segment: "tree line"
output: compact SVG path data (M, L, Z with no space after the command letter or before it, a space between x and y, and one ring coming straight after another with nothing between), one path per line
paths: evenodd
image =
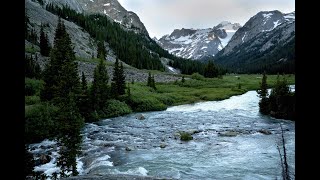
M281 80L279 75L278 74L277 79L273 89L272 87L270 94L269 95L267 81L267 77L266 73L263 73L262 81L260 85L260 89L256 91L258 93L260 98L261 98L259 102L259 110L262 114L271 116L277 118L295 120L295 92L291 92L286 80L284 76Z
M77 12L64 5L62 8L49 3L46 7L47 10L69 21L74 22L84 29L94 38L99 42L108 42L111 48L114 50L117 57L126 63L140 69L147 69L164 71L164 68L159 58L163 57L173 60L168 64L175 68L180 69L183 74L188 74L190 75L196 72L205 76L204 68L207 64L202 62L180 58L169 53L161 47L153 40L150 37L143 34L125 30L117 23L111 22L105 15L97 14L85 15ZM217 68L218 74L223 74L227 71L215 65L214 68ZM215 77L209 73L209 77Z
M60 168L60 177L73 176L78 174L76 167L76 158L80 152L80 146L82 142L82 138L80 134L85 122L91 122L96 121L102 118L110 117L110 115L117 116L117 113L131 113L131 108L124 102L131 97L126 95L126 88L125 79L122 62L117 59L115 63L113 75L110 86L108 85L109 79L105 63L105 59L101 58L99 63L94 70L94 79L91 86L88 86L86 78L83 72L79 77L75 56L70 37L65 28L63 21L59 18L57 27L55 33L54 44L50 51L50 60L42 72L39 65L32 57L26 56L26 61L25 76L29 78L38 79L44 82L39 94L41 103L35 107L31 114L25 120L25 132L26 136L25 143L27 144L37 142L47 138L52 138L56 139L60 148L57 164ZM32 157L26 152L25 176L32 176ZM101 47L97 53L102 55L101 49L106 49ZM30 92L31 96L35 92Z

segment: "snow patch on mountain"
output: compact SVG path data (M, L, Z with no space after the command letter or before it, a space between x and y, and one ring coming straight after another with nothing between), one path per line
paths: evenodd
M206 57L213 56L225 47L231 39L235 33L241 26L237 23L231 23L227 21L224 21L212 28L202 29L176 29L169 35L165 35L158 40L158 44L168 51L170 53L177 56L189 59L200 59Z

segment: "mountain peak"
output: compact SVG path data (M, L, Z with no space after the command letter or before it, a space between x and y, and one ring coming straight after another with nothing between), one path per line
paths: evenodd
M233 48L250 40L257 37L258 35L266 33L265 36L266 36L276 29L282 28L282 27L295 21L295 14L294 12L286 14L284 14L281 12L277 10L272 10L274 11L261 11L259 12L248 20L243 27L238 30L230 41L227 46L224 50L223 55L225 55L233 51ZM265 49L270 46L271 46L272 43L271 43L267 45L262 49ZM291 32L294 30L290 29L287 30Z
M97 13L106 15L114 21L122 25L127 29L132 30L136 32L140 32L144 34L148 35L148 33L144 25L140 20L140 19L137 15L137 14L131 11L127 11L117 0L77 0L82 6L83 10L87 13Z
M228 21L223 21L216 26L212 28L200 29L195 29L191 28L191 29L186 28L176 29L169 35L165 35L158 40L160 46L169 51L169 53L174 54L174 55L188 59L202 59L213 56L226 46L229 41L237 29L241 27L239 23L232 23Z

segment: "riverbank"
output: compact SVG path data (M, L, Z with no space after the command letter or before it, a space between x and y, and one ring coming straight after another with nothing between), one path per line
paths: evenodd
M144 83L138 83L130 84L130 89L132 96L132 101L137 102L132 110L135 112L139 112L161 110L165 110L167 107L185 104L190 104L198 102L222 100L230 98L231 96L243 94L251 90L257 90L261 84L262 75L254 74L242 74L240 75L226 75L221 78L204 78L200 76L186 76L185 82L179 81L164 83L156 83L156 90L149 87ZM267 82L268 88L272 88L276 81L277 75L268 75ZM295 84L295 75L285 75L288 84Z
M166 111L148 112L143 113L145 120L136 120L136 114L128 115L86 124L82 132L83 136L82 153L77 160L79 175L70 179L90 179L94 180L118 178L129 178L133 175L141 179L164 177L179 179L227 179L231 177L238 177L244 179L274 179L281 178L281 170L279 157L277 149L277 142L281 135L280 122L285 131L286 145L290 172L294 172L295 166L294 156L295 128L295 122L271 118L260 114L258 105L259 99L255 91L250 91L244 94L220 101L213 101L170 107ZM53 142L42 142L41 144L31 145L32 152L40 154L46 153L51 154L50 163L37 167L37 171L42 171L49 175L53 172L58 170L55 165L58 146ZM189 142L184 142L175 137L177 132L190 130L199 132L192 135L194 139Z
M157 111L164 110L171 106L186 104L190 104L199 102L221 100L227 99L235 95L240 95L251 90L257 90L261 82L262 74L241 74L239 75L226 75L221 78L205 78L201 76L189 75L185 75L185 82L182 82L181 79L171 82L156 82L156 90L146 85L146 82L139 82L129 83L131 96L131 104L132 112L136 112ZM41 82L33 82L29 83L35 86L35 91L39 91L36 96L25 96L25 105L26 113L27 115L29 110L40 102L39 94L41 86ZM272 88L276 81L277 75L268 75L267 82L268 88ZM295 75L285 75L288 84L295 84Z

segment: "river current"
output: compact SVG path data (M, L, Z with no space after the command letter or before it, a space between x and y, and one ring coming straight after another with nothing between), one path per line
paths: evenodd
M244 94L220 101L212 101L171 107L164 111L137 113L115 118L102 120L98 122L86 124L83 130L83 137L82 154L78 159L78 168L80 175L89 174L132 174L144 176L154 176L181 179L246 179L250 180L257 179L281 179L281 171L280 157L277 148L280 142L281 134L280 123L283 128L287 151L289 169L294 175L295 165L295 123L291 121L273 118L260 114L258 105L259 99L255 91L250 91ZM51 151L52 158L49 163L35 167L35 171L43 171L49 175L58 170L55 164L57 153L54 141L45 140L41 143L31 145L32 152ZM193 140L187 142L181 141L178 135L180 130L193 133ZM145 120L138 120L141 115L145 116Z

